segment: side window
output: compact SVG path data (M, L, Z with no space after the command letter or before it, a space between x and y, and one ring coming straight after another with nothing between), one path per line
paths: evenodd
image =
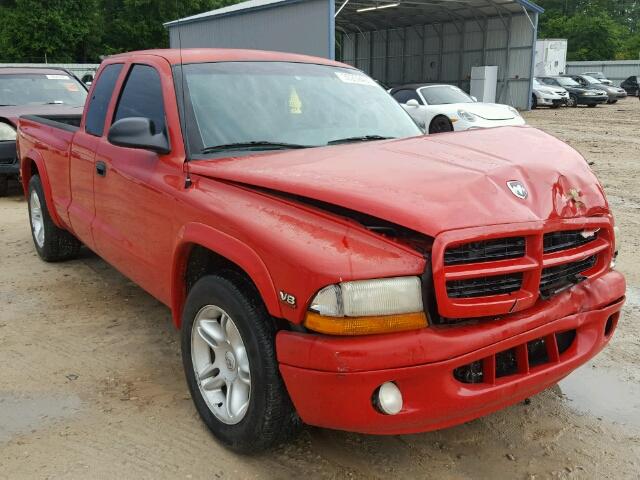
M394 99L402 104L406 104L409 100L413 99L417 101L422 104L417 94L414 90L404 89L398 91L393 94Z
M102 136L104 128L105 118L110 100L117 80L123 65L124 64L110 64L104 68L98 79L92 94L87 112L85 129L87 133L97 136Z
M144 117L152 120L156 134L165 130L165 117L160 76L154 67L138 64L131 69L122 91L116 110L114 118L114 122L124 118L135 117Z

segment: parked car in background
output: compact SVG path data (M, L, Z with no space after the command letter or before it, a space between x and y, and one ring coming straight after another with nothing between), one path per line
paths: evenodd
M614 221L602 187L583 157L562 141L531 127L509 127L444 136L426 136L388 94L363 72L332 60L277 52L239 50L175 49L114 55L102 63L79 128L46 117L22 116L19 123L21 167L35 251L44 261L61 261L78 255L81 241L171 309L175 325L182 330L182 360L191 398L203 421L222 443L235 450L254 453L287 439L301 423L368 434L400 435L451 427L514 404L550 387L600 352L613 337L625 298L625 278L615 269L616 245ZM510 415L529 415L514 408Z
M587 75L567 75L585 88L597 90L602 90L606 92L609 98L607 103L612 104L617 103L618 100L628 97L628 95L625 90L619 87L611 86L603 84L595 78Z
M640 90L639 77L637 76L630 76L625 80L621 83L621 87L626 91L628 95L636 96L640 96L639 94Z
M582 75L585 75L593 77L601 83L605 85L613 86L613 82L605 76L603 72L583 72Z
M444 84L411 84L390 89L390 94L394 97L420 126L424 128L426 133L433 134L454 131L461 131L478 128L486 128L504 126L516 126L525 124L524 120L516 109L510 106L499 104L481 103L457 87Z
M87 94L87 87L68 71L58 68L0 67L0 196L6 195L10 178L18 178L19 172L19 165L16 153L16 130L19 116L27 114L35 114L74 115L81 114Z
M538 80L547 85L565 88L569 93L568 107L576 107L579 105L585 105L589 107L596 107L597 105L607 103L609 97L607 93L603 90L588 89L582 86L571 78L563 76L538 77Z
M553 108L557 108L568 103L569 99L569 93L565 88L558 86L553 86L545 85L536 78L534 78L533 83L532 104L532 108L537 108L541 106L545 106Z

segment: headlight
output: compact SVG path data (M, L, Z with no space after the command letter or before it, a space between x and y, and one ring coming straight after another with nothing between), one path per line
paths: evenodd
M428 326L423 308L421 283L419 277L398 277L392 278L346 282L328 286L319 291L311 302L305 321L305 327L321 333L340 335L357 335L393 332L423 328Z
M16 138L16 130L10 125L4 122L0 122L0 141L14 141Z
M614 226L613 250L613 254L610 267L613 269L616 265L618 253L618 249L619 239L620 230L618 226Z
M508 109L517 117L521 116L520 115L520 114L516 108L509 106Z
M475 122L477 117L473 114L464 110L458 110L457 115L458 113L458 116L470 122Z

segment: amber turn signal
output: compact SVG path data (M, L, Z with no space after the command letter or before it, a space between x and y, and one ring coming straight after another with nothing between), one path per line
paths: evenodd
M306 316L305 323L306 328L321 333L332 335L347 335L349 336L388 333L419 329L427 327L427 319L424 312L411 313L394 315L358 317L333 317L323 316L313 312L308 312Z

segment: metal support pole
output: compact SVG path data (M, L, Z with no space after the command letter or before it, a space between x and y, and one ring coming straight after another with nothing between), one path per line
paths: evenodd
M443 65L442 66L443 60L444 36L444 25L440 23L440 33L434 24L434 29L439 36L439 53L438 70L437 81L443 81L442 77Z
M462 88L464 61L465 40L466 30L466 22L463 22L462 26L462 30L460 34L460 40L459 63L458 87Z

